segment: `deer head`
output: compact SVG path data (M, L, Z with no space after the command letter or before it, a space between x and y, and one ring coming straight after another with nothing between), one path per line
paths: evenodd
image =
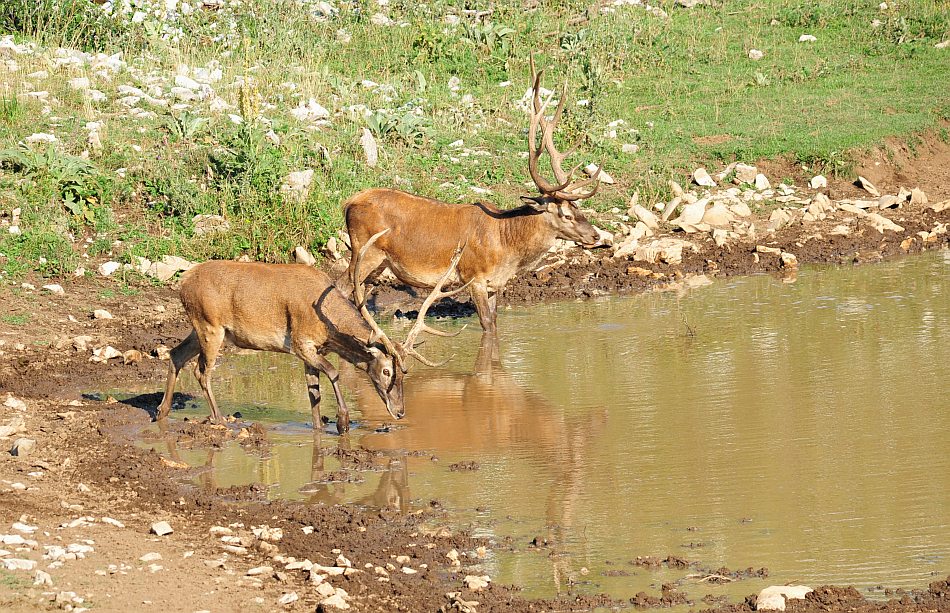
M528 132L528 161L529 173L540 192L540 196L522 196L522 201L538 211L547 215L559 238L570 240L586 246L599 245L600 235L576 205L577 201L589 198L596 194L599 187L600 166L590 178L575 181L572 176L581 167L580 163L565 173L562 165L566 157L574 153L585 135L581 135L568 151L560 153L554 143L553 134L561 118L566 98L566 84L562 88L560 98L555 113L549 122L544 116L551 98L541 102L540 85L543 71L536 71L533 55L529 61L532 73L533 109ZM556 183L549 182L539 173L538 162L544 150L549 154ZM537 134L539 126L541 130L541 146L538 145ZM591 184L592 188L586 191L581 190Z
M403 417L405 411L403 401L403 377L408 371L408 359L412 357L429 366L440 366L441 364L432 362L416 351L416 339L420 333L425 332L439 336L455 336L461 332L450 333L435 329L425 324L424 318L430 307L437 301L443 298L453 296L467 288L470 282L454 290L444 291L443 286L453 274L461 257L464 246L460 245L456 250L450 265L421 306L416 321L404 341L399 344L394 343L379 326L366 307L367 297L365 286L356 280L361 278L360 269L364 255L377 239L389 232L388 228L373 235L354 256L356 260L353 272L354 295L358 309L372 330L368 350L373 356L367 366L367 372L381 397L385 399L386 408L395 419Z

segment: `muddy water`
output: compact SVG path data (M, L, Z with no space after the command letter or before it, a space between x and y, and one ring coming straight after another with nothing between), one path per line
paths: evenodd
M499 542L483 569L496 581L521 584L531 596L573 589L629 597L642 589L655 595L661 582L682 579L700 569L648 569L629 564L638 556L679 556L709 569L767 567L772 576L717 586L690 578L681 585L692 595L725 594L737 599L768 584L789 582L922 587L950 567L950 255L944 252L867 267L806 269L791 285L767 276L726 280L696 290L506 310L500 314L500 345L480 344L476 321L457 338L432 340L422 349L434 359L455 356L443 369L415 368L406 380L407 418L383 433L375 430L391 422L365 378L345 368L344 383L359 425L347 438L311 433L301 366L292 358L270 355L228 356L216 370L216 394L223 408L268 424L272 446L263 458L234 445L212 454L204 450L181 450L181 457L194 465L214 465L200 480L220 486L257 482L270 484L272 497L415 509L437 502L453 512L454 523L494 537ZM338 445L381 452L357 471L327 453ZM186 378L183 389L197 394L196 406L175 415L206 413L195 381ZM324 415L334 416L331 394L325 393Z

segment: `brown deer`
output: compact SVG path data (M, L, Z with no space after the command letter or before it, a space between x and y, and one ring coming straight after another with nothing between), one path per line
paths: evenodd
M458 280L471 284L471 292L483 331L493 334L496 330L497 295L516 274L534 267L558 238L574 241L588 247L604 245L598 232L576 205L577 200L589 198L598 191L600 169L589 179L574 182L573 177L580 165L567 172L562 168L563 160L576 149L576 145L563 154L556 149L552 135L561 117L566 97L566 87L562 90L557 109L549 122L544 116L550 98L542 104L540 92L541 72L536 71L532 56L533 111L528 130L528 170L541 195L520 197L525 204L512 210L501 210L489 204L451 204L387 188L370 189L356 194L345 203L345 217L353 252L359 251L371 236L385 228L392 230L367 253L367 274L385 262L400 281L411 286L426 288L434 286L450 260L457 245L466 243L466 250L457 267ZM543 151L549 154L556 183L551 183L539 174L538 163ZM351 262L348 276L338 283L344 292L353 291L349 284L363 282ZM593 182L593 187L585 192L579 190ZM541 128L541 147L536 133Z
M187 338L172 350L165 392L155 419L165 419L169 413L179 372L186 363L197 355L196 376L209 402L212 422L220 422L222 417L210 387L210 374L223 341L227 339L241 348L294 354L304 362L314 428L320 427L320 372L330 380L338 406L337 431L344 434L349 428L348 409L338 382L339 373L323 355L331 351L366 372L390 415L397 419L404 416L403 380L409 356L432 364L414 350L415 337L422 331L446 335L424 324L425 313L434 301L461 291L444 292L441 287L454 272L463 249L458 247L447 269L420 310L417 320L403 344L398 346L381 330L366 308L366 294L361 282L355 284L356 304L348 300L322 271L300 264L276 264L211 261L196 266L184 274L179 295L193 329ZM354 258L354 274L359 277L363 256L387 230L383 230L371 238Z

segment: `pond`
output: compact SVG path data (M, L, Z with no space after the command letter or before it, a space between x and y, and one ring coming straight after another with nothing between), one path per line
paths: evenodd
M365 376L343 365L343 384L357 423L346 438L311 430L302 366L295 358L270 354L224 355L213 379L220 407L266 426L270 447L263 455L235 445L218 450L178 450L181 461L210 468L198 481L219 487L263 482L271 497L413 510L437 503L450 511L456 526L497 539L488 567L493 581L523 585L531 597L571 590L608 593L621 598L696 574L680 587L694 596L711 593L740 598L770 584L924 587L950 565L950 255L945 251L871 266L805 268L791 284L769 276L726 279L698 289L506 309L499 314L499 344L481 343L477 320L438 322L444 329L470 324L458 337L429 340L420 350L433 359L452 359L441 369L416 365L406 379L406 419L393 424ZM379 451L372 470L355 470L323 451L339 446ZM699 581L720 569L768 568L770 575L716 585ZM180 387L196 399L171 417L207 415L207 409L194 378L185 376ZM698 563L690 569L633 565L638 556L675 557ZM323 413L332 418L337 408L325 392Z

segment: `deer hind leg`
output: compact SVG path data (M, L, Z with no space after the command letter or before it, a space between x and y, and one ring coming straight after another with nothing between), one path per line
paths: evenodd
M337 430L341 435L349 430L349 419L348 408L339 385L339 374L335 367L324 357L318 353L312 345L298 347L296 353L305 363L308 369L316 372L318 377L321 372L327 377L331 384L338 405L337 424ZM319 421L318 409L314 409L312 404L312 411L317 410L314 414L315 426ZM308 385L310 380L308 375Z
M320 404L321 402L320 379L320 371L312 367L305 361L305 370L306 380L311 406L312 419L313 429L315 433L321 428Z
M171 351L167 381L164 395L157 409L156 420L165 419L170 412L175 388L180 370L201 351L196 331L192 330L186 339Z
M210 387L210 376L225 336L224 328L210 326L206 329L198 332L201 348L196 369L196 376L200 385L206 396L211 410L211 418L214 423L221 423L222 417Z

